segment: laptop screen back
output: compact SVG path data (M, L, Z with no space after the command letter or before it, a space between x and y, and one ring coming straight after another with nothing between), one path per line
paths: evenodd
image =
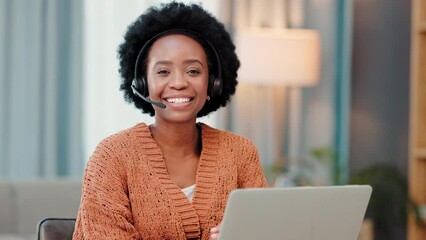
M259 189L242 189L234 190L230 195L226 208L219 238L221 240L229 240L242 239L246 240L257 239L264 239L273 240L277 239L294 240L356 240L358 236L372 190L371 186L363 185L350 185L344 186L304 187Z

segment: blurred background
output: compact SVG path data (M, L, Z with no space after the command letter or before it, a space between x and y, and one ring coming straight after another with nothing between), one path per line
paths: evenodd
M199 3L224 23L234 39L242 65L239 75L239 85L230 105L200 120L214 127L232 131L251 138L258 146L263 168L270 184L276 187L307 185L336 185L356 183L372 184L383 195L372 195L380 203L369 206L366 217L372 219L373 231L364 239L407 239L407 214L411 201L408 193L409 165L410 65L412 0L206 0L202 1L183 1ZM98 142L105 137L140 122L152 123L153 119L126 103L119 89L120 80L118 72L117 49L127 28L147 7L169 1L139 0L0 0L0 195L0 205L5 202L7 192L1 183L74 181L79 184L87 161ZM11 223L10 210L0 208L0 221L5 226ZM0 227L0 234L14 234L6 227ZM27 233L23 226L15 231ZM274 55L258 56L269 51Z

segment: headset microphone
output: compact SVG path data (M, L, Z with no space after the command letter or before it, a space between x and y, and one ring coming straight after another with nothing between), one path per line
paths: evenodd
M154 105L160 108L166 108L166 105L160 102L156 102L152 101L149 99L145 97L140 93L136 90L135 86L132 83L131 87L133 91L133 93L145 101Z

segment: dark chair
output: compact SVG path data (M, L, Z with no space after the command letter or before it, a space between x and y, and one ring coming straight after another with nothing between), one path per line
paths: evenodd
M38 223L37 228L37 234L38 240L68 240L66 239L72 240L76 219L70 218L46 218Z

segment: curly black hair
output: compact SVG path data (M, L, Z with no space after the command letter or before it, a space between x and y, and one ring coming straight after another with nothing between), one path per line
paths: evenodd
M231 96L235 93L237 83L237 71L240 65L238 58L235 52L235 47L229 34L226 30L223 24L200 6L195 4L186 5L174 1L166 4L162 4L158 7L151 7L144 13L137 18L128 28L124 36L124 42L118 47L118 56L120 64L119 72L122 78L120 88L124 93L124 97L127 102L132 103L144 113L154 116L155 112L151 104L144 101L136 96L132 91L131 86L134 75L134 71L137 55L145 43L158 34L165 31L175 29L183 29L197 33L214 46L219 57L221 67L222 91L220 95L212 98L206 103L197 115L197 117L205 116L221 107L226 105L229 101ZM199 41L199 39L195 39L202 45L206 54L209 67L209 72L215 72L213 71L217 66L215 56L206 44ZM144 63L140 70L142 73L146 73L146 63L147 53L143 57Z

